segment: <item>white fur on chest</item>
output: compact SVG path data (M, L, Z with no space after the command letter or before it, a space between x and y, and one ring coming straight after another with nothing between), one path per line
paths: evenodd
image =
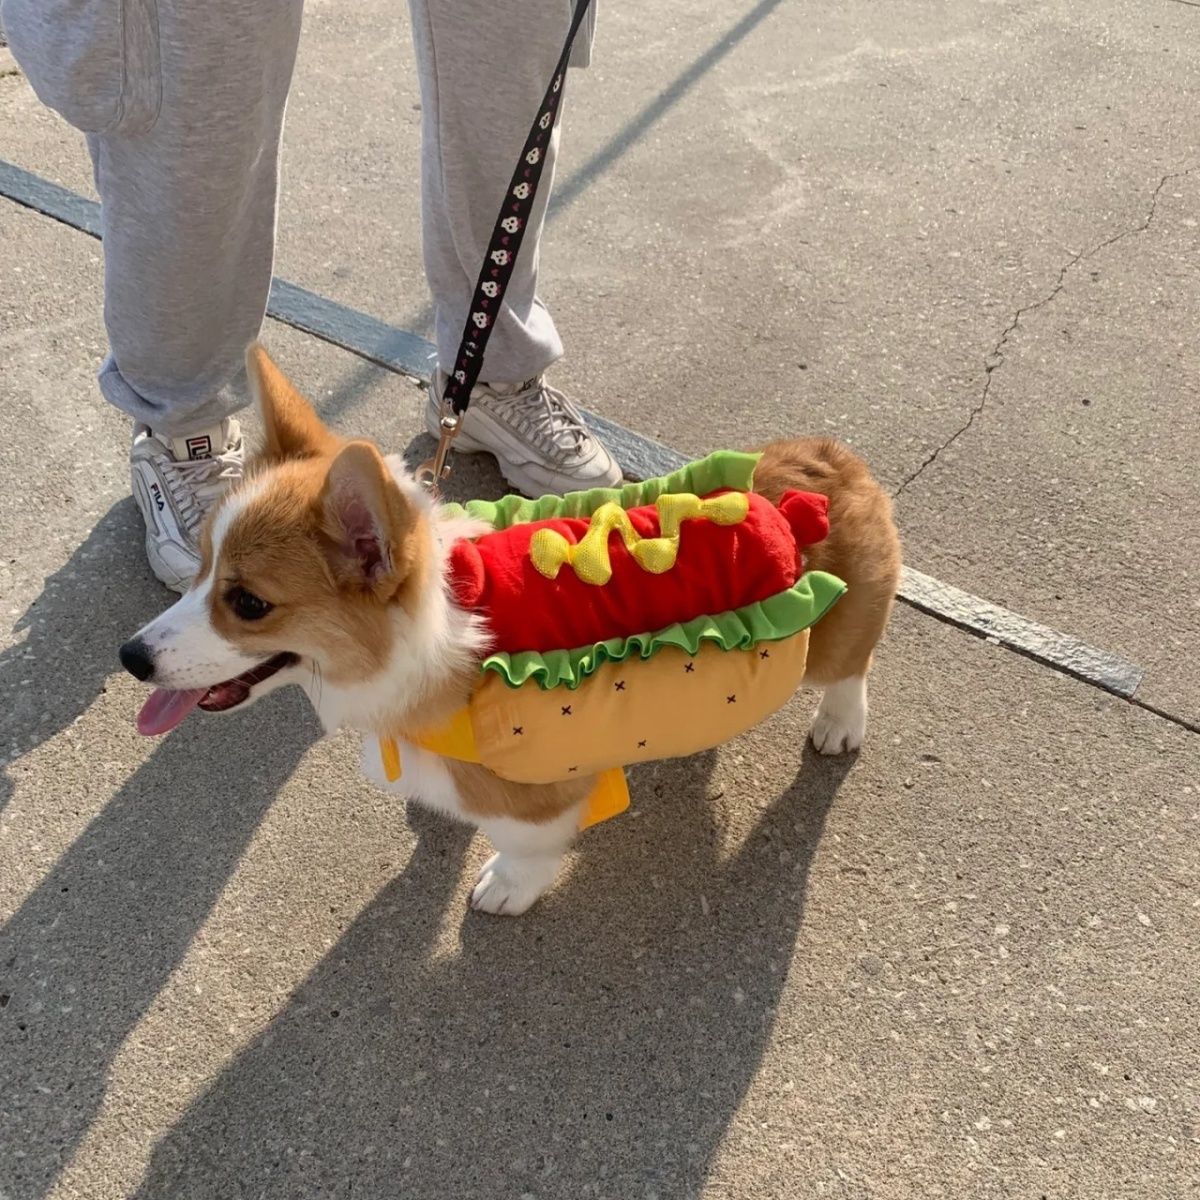
M363 738L362 755L362 769L367 778L377 786L391 794L419 802L455 818L472 824L477 823L465 813L452 777L443 760L435 754L405 742L399 743L402 774L396 781L388 781L383 767L379 738L368 735Z

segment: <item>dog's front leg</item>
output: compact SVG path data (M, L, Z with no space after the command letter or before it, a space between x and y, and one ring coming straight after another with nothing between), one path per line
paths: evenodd
M499 915L515 916L525 912L555 880L564 856L578 829L580 804L573 804L559 815L547 821L535 823L510 817L479 818L479 826L487 835L497 851L482 868L471 897L473 909Z

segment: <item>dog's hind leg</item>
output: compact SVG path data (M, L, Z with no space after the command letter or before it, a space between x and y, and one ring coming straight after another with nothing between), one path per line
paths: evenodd
M879 596L876 604L869 603L870 596L861 590L856 594L850 591L812 631L805 685L822 688L823 694L813 718L810 736L816 751L825 755L851 753L860 749L864 740L868 714L867 681L874 648L886 620L891 597Z
M805 684L823 689L823 695L813 719L810 736L816 750L827 756L860 750L864 739L868 716L867 680L875 647L882 635L892 603L893 577L874 578L865 572L833 608L812 630Z
M865 734L868 712L866 675L849 677L826 686L811 725L810 736L816 750L823 755L834 755L856 751L861 747Z
M788 488L818 492L829 497L830 535L822 542L804 550L806 568L831 572L846 582L847 592L811 631L805 684L825 689L814 719L811 734L816 750L828 755L858 750L863 741L867 715L867 678L874 650L886 626L900 573L900 545L891 514L891 503L863 462L846 447L826 439L802 439L774 443L764 449L755 474L755 488L776 504Z

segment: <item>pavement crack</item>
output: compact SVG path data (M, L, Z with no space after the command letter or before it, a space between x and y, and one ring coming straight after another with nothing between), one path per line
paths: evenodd
M1018 308L984 360L985 377L978 399L969 412L965 421L929 453L923 461L903 479L893 493L894 499L902 495L940 456L943 452L968 432L987 405L994 373L1005 361L1004 351L1011 336L1019 326L1023 318L1053 302L1063 290L1069 273L1080 263L1088 260L1124 239L1146 232L1155 220L1160 194L1169 182L1188 176L1200 168L1198 164L1162 176L1153 190L1145 219L1140 224L1118 232L1088 249L1075 252L1059 270L1057 278L1050 290L1038 300Z
M1200 735L1200 722L1171 712L1135 696L1128 698L1127 702L1188 732Z

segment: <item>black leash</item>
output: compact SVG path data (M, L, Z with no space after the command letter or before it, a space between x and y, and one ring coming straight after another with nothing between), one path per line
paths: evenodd
M561 103L573 42L586 14L590 0L577 0L572 21L555 71L526 140L499 212L477 281L455 361L443 395L449 410L441 417L439 442L433 458L418 468L417 479L432 490L449 475L448 457L470 402L472 390L477 383L490 333L502 308L504 297L534 204L548 148Z

